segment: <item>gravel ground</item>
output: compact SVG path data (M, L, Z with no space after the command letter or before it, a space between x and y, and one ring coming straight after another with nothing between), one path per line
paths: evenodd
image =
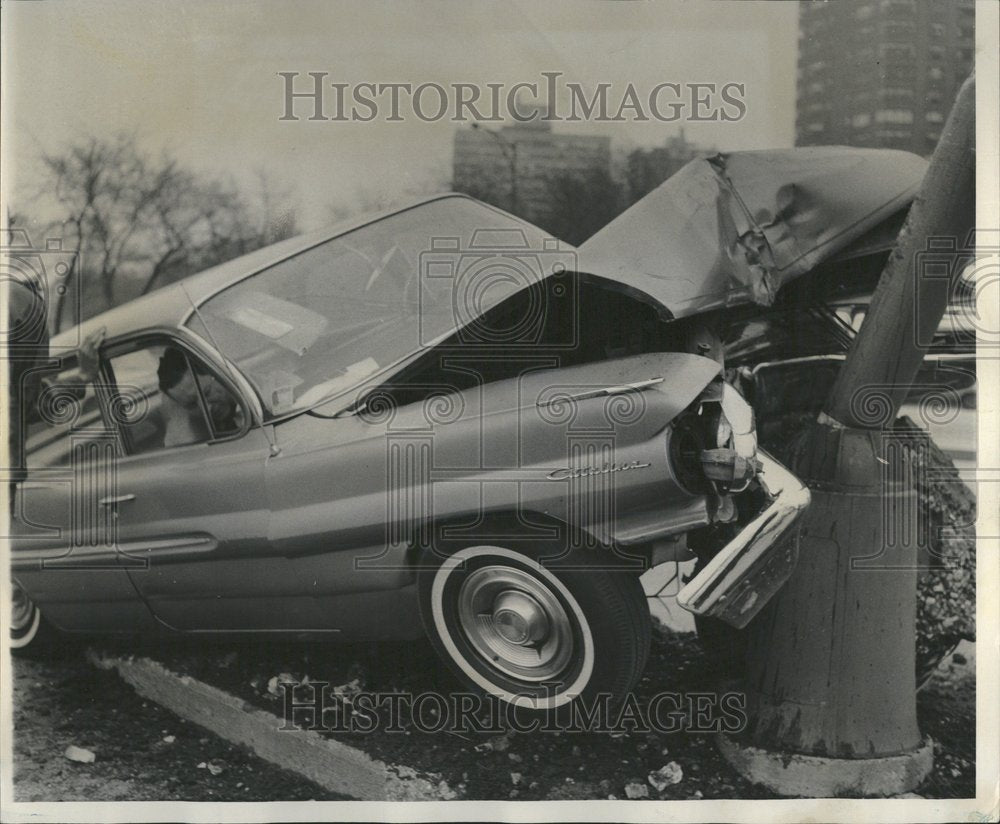
M929 683L917 695L918 719L921 731L935 741L935 769L918 793L930 798L975 798L975 757L976 735L975 705L976 699L975 662L976 644L963 640L953 654L939 665Z
M293 773L286 772L139 697L117 674L94 669L77 649L48 660L14 660L14 796L16 801L127 801L149 800L230 801L342 799ZM95 753L93 763L73 762L63 755L71 744Z
M383 760L441 776L460 797L480 799L585 799L626 798L628 785L642 787L648 798L673 799L774 797L737 776L717 753L712 734L687 731L603 733L537 731L525 734L422 732L404 717L404 730L330 734ZM181 644L155 650L158 658L170 667L214 684L281 715L282 699L268 690L270 680L285 672L297 682L306 678L376 691L435 692L447 694L462 688L437 660L428 644L341 646L310 644L197 646ZM917 699L920 728L937 742L935 772L917 792L928 797L974 797L975 719L974 645L964 642L958 654L944 663ZM636 694L636 705L644 708L658 691L716 695L720 687L693 635L657 633L649 664ZM648 777L660 769L676 782L657 790Z
M518 734L492 732L422 733L404 716L401 732L335 733L330 735L389 763L404 764L423 772L439 774L460 797L480 799L603 799L613 795L623 799L627 783L644 785L651 798L768 797L734 775L720 757L709 734L542 732ZM437 659L428 643L357 646L289 645L230 647L210 655L183 645L159 652L158 658L172 668L217 685L277 714L282 713L282 699L267 690L269 679L286 672L299 682L306 677L339 685L356 681L371 691L451 694L463 688ZM641 707L658 691L715 693L716 688L704 665L704 657L693 635L658 637L635 699ZM684 779L659 793L647 782L647 775L673 761L682 764Z

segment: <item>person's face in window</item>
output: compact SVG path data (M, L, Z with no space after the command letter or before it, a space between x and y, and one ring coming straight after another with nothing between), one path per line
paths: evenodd
M178 381L172 386L166 390L166 394L177 403L188 409L197 409L199 404L199 399L196 381L191 371L186 369Z

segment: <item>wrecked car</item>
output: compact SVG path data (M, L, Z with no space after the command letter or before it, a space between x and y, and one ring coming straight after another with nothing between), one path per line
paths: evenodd
M529 224L462 195L441 195L319 234L283 241L113 309L54 339L36 410L26 410L28 476L16 498L11 645L28 649L51 630L111 633L282 633L343 641L429 637L437 651L470 687L531 710L548 711L602 694L622 698L641 675L650 642L650 615L638 576L652 565L698 557L699 569L678 595L681 605L706 619L744 627L788 577L797 558L793 524L810 499L804 485L758 445L753 410L726 376L723 344L710 319L729 306L768 304L785 284L870 238L907 208L922 173L919 159L896 151L810 149L736 154L695 161L575 250ZM81 375L76 349L96 330L103 330L98 375Z

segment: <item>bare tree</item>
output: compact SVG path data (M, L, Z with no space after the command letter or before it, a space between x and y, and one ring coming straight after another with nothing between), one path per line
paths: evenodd
M276 181L272 173L264 168L257 168L256 173L257 186L256 197L258 214L256 223L258 236L264 239L267 244L274 243L294 235L297 230L297 214L294 204L293 189Z
M42 160L53 184L54 194L65 213L62 221L64 237L72 243L78 261L87 237L95 246L103 245L105 254L101 255L103 267L107 265L108 257L107 251L109 216L102 216L106 200L113 202L120 184L111 181L111 169L119 166L127 144L124 137L112 144L94 140L72 146L63 156L45 155ZM58 299L54 314L55 332L59 329L63 316L62 309L65 297L72 285L70 279L78 275L79 266L74 266ZM105 285L105 294L110 295L110 285Z
M297 228L289 190L281 190L265 171L258 174L258 189L249 199L236 184L194 173L165 152L155 156L141 150L134 137L125 135L109 140L93 138L72 145L60 153L42 157L49 184L62 213L63 238L82 263L75 288L96 287L104 308L118 303L125 283L133 294L144 294L166 283L293 234ZM53 313L56 331L64 321L64 303L71 284L66 283Z

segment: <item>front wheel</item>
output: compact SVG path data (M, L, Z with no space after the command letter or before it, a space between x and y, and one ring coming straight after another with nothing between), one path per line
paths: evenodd
M469 686L526 710L548 712L580 700L587 703L606 700L609 707L618 705L638 680L648 656L651 633L651 619L642 588L635 574L602 570L598 553L578 550L561 559L558 567L549 567L535 559L547 557L538 546L513 543L502 545L476 545L463 547L443 559L427 549L422 555L419 591L422 619L437 651Z

